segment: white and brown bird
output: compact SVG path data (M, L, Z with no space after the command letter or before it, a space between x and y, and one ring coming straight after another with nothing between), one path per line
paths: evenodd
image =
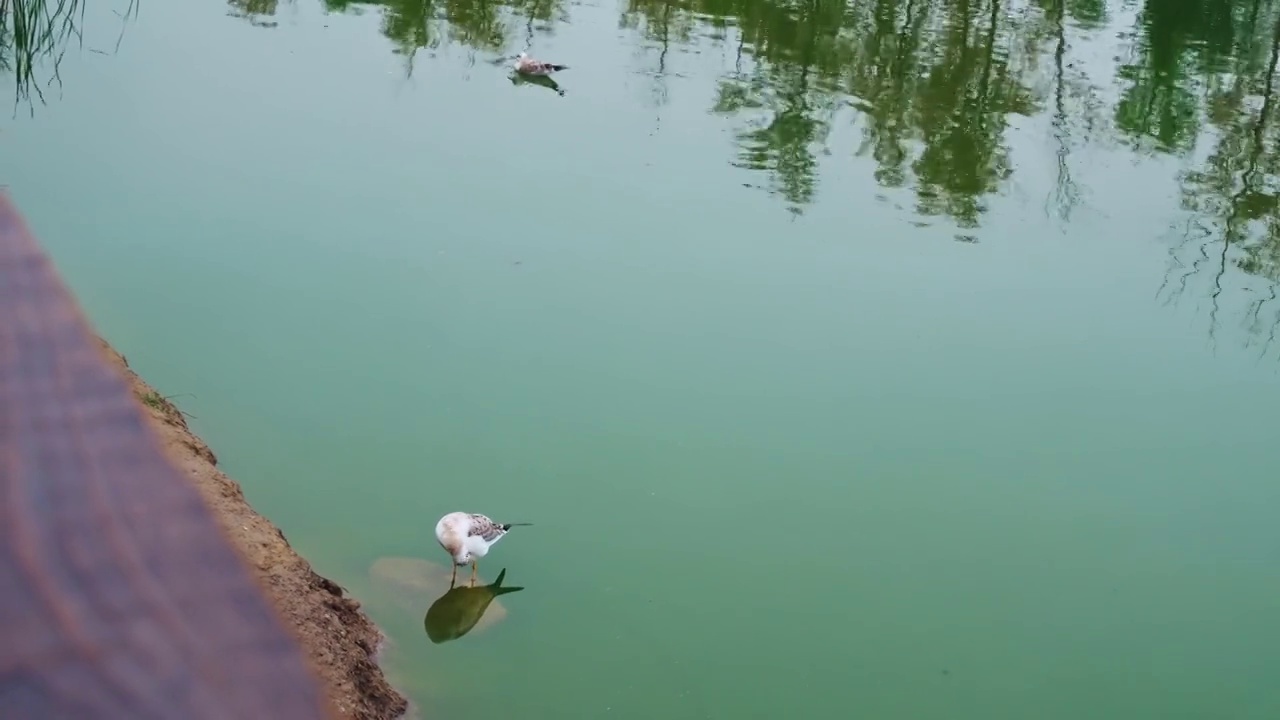
M555 72L568 69L568 65L555 64L534 59L528 56L525 52L521 52L516 58L514 65L515 70L520 73L531 75L547 76Z
M436 526L436 537L439 543L453 558L453 572L451 580L451 588L456 581L456 567L470 563L472 567L471 586L475 584L478 559L486 555L491 547L499 541L513 526L530 525L532 523L497 523L483 514L463 512L451 512L440 518Z

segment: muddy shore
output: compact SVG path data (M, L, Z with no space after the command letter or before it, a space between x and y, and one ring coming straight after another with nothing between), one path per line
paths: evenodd
M376 660L383 636L360 607L360 603L346 595L336 583L315 573L309 563L294 551L280 530L248 504L239 485L216 468L217 459L208 446L190 431L180 410L129 368L126 359L103 340L104 353L110 362L124 373L169 458L184 476L190 479L257 576L269 599L294 631L326 689L336 717L345 720L391 720L405 715L408 701L389 684Z

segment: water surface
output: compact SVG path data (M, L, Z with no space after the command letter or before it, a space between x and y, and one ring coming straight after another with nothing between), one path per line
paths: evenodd
M1276 420L1280 362L1280 157L1274 105L1280 2L699 1L284 3L177 0L140 6L92 2L51 89L0 126L0 173L96 324L145 377L182 406L249 497L322 572L368 598L370 564L384 555L444 559L431 534L438 515L459 508L527 522L480 564L486 580L507 567L503 622L448 644L430 643L419 612L369 606L393 642L387 669L431 718L775 718L821 714L914 718L1272 718L1280 716ZM507 58L522 50L569 65L556 91L510 81Z

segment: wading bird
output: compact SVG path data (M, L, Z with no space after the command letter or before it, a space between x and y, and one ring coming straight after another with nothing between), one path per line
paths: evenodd
M463 512L452 512L441 517L436 526L436 537L441 547L453 557L453 573L451 579L451 588L456 581L456 572L458 566L470 563L472 567L471 585L474 586L479 558L484 557L490 548L500 540L513 527L532 523L512 523L498 524L483 514Z

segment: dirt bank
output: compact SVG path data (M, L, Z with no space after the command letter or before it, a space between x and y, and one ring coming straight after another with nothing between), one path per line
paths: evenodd
M354 599L347 598L339 586L314 572L308 562L294 551L278 528L248 505L238 484L217 469L215 456L205 443L190 432L180 411L128 367L126 359L103 341L106 357L125 373L171 460L195 485L257 575L277 609L288 619L328 690L337 717L352 720L388 720L401 717L407 709L406 699L390 686L375 660L383 636Z

